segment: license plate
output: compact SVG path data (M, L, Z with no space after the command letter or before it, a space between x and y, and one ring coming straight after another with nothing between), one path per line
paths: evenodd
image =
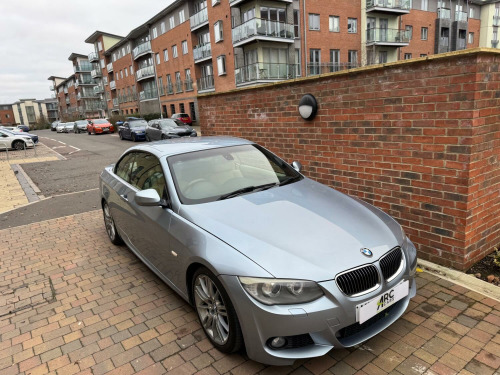
M106 128L105 129L104 127L103 132L107 132L110 130Z
M409 294L409 284L408 279L384 293L374 298L367 302L360 304L356 306L356 315L357 321L361 324L368 320L377 314L383 311L387 308L405 297Z

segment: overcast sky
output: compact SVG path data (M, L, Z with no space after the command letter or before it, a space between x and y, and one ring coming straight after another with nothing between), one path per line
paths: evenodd
M67 77L73 73L73 68L68 58L72 52L86 54L93 51L93 46L83 41L95 31L99 30L126 37L128 32L146 21L173 2L173 0L142 0L138 1L116 0L0 0L0 104L11 104L20 99L31 98L41 99L50 98L52 93L49 89L50 83L47 78L53 75Z

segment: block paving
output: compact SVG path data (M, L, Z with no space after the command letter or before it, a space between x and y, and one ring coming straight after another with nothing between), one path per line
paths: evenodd
M29 308L0 317L0 375L73 374L227 374L239 375L248 374L415 374L453 374L498 375L500 364L500 302L427 273L419 273L417 278L418 292L401 319L375 337L356 347L331 351L323 357L299 361L289 367L270 367L249 360L244 353L225 355L214 349L204 335L193 309L158 278L125 247L117 247L110 243L105 232L100 210L46 221L0 231L0 291L15 291L20 299L33 297L28 291L45 290L50 279L56 299L39 300ZM9 294L0 293L0 305L5 302Z

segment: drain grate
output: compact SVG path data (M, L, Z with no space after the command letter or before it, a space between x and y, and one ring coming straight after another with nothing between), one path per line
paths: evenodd
M39 281L20 285L20 286L13 288L5 287L0 289L0 320L7 318L7 317L20 311L28 310L47 303L51 303L56 300L55 291L52 282L49 277Z

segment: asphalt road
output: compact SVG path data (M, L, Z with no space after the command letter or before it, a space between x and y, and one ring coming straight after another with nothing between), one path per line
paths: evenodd
M66 160L26 164L21 165L24 170L38 187L43 195L48 198L0 215L0 229L17 226L64 216L85 212L99 208L98 182L99 176L104 167L115 162L124 151L135 144L130 141L121 141L117 134L93 135L89 136L85 133L76 134L72 133L64 134L53 132L49 130L42 130L35 133L39 135L41 142L66 158Z

